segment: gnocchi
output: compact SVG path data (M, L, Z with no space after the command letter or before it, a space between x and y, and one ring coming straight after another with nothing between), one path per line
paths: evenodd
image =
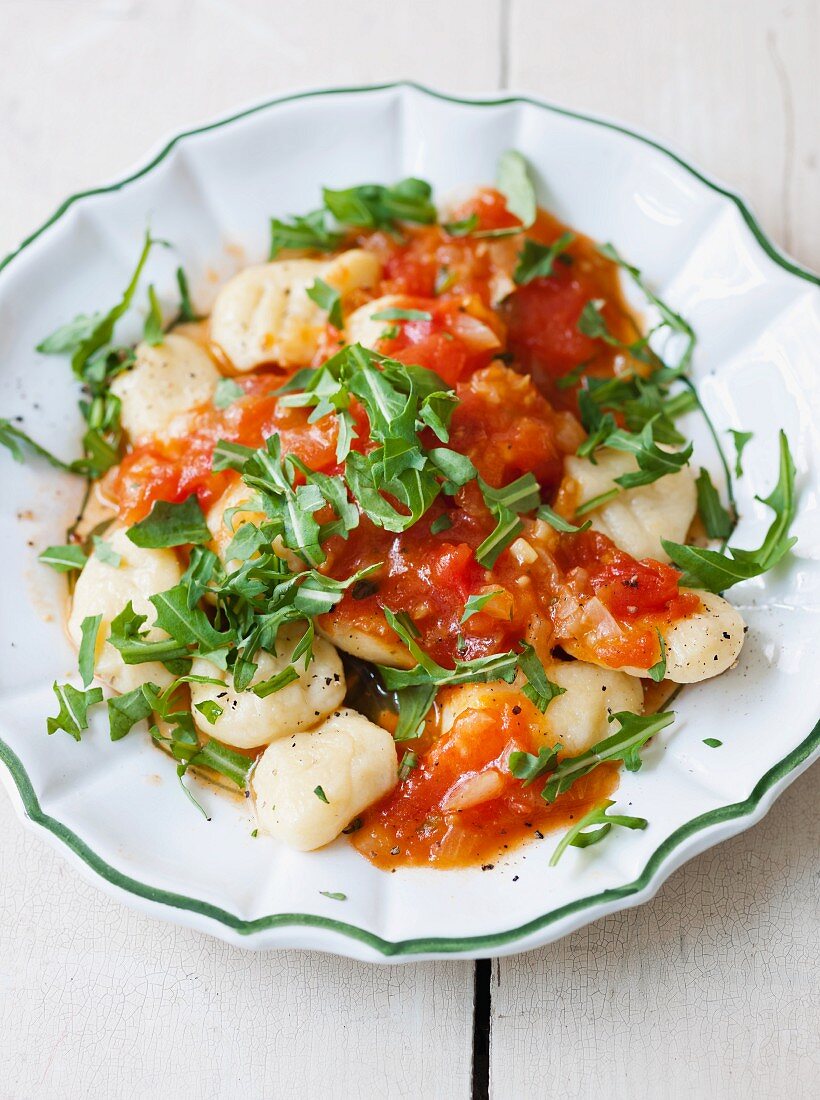
M193 660L192 674L222 680L225 686L197 683L190 684L194 721L200 731L237 748L248 749L261 746L317 724L342 703L346 690L344 670L336 650L322 639L314 639L313 659L305 669L302 659L295 664L298 678L272 694L261 698L249 690L237 693L227 682L227 675L204 659ZM304 631L304 625L290 624L279 630L276 655L261 650L254 659L258 667L250 686L272 678L290 665L293 651ZM214 723L208 722L200 706L209 702L217 704L223 711Z
M310 364L327 321L327 313L308 296L309 289L319 277L344 297L355 289L372 287L379 278L380 264L376 256L359 248L344 253L329 262L310 259L287 259L247 268L230 280L218 294L211 317L211 337L237 371L245 372L265 363L276 363L284 368Z
M593 528L611 539L618 547L637 559L648 558L666 562L669 558L661 543L662 538L677 542L684 542L696 510L695 476L688 466L648 485L620 491L616 497L594 509L585 518L591 519ZM634 455L603 448L596 452L596 464L587 458L568 456L565 461L566 474L576 482L578 506L614 488L618 488L615 478L638 469Z
M176 556L172 550L138 548L128 539L125 527L107 532L106 539L114 553L120 556L120 566L109 565L93 555L88 561L77 579L67 626L70 639L78 648L82 639L82 621L89 616L102 615L95 658L95 674L116 691L126 693L149 681L165 688L173 680L171 673L159 661L132 665L126 664L118 651L107 641L111 622L130 600L137 614L146 615L149 626L155 619L155 609L148 599L148 595L166 590L179 583L183 571ZM149 630L149 641L168 636L164 632L154 628Z
M397 760L393 740L389 733L351 709L343 708L335 712L317 727L274 742L261 755L252 778L259 827L274 837L301 851L309 851L323 846L335 839L354 817L391 790L397 782Z
M137 346L135 364L115 378L110 389L121 401L121 423L131 441L139 445L162 435L175 417L211 399L220 377L218 370L204 350L188 337L170 333L156 347L143 342Z

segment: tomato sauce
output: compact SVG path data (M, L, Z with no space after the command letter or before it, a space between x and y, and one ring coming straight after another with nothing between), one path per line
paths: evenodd
M512 751L538 752L539 740L533 733L540 717L527 699L512 689L495 690L493 701L462 711L446 732L428 736L417 767L392 792L363 815L361 827L350 837L358 850L383 870L405 865L463 866L479 864L489 870L493 861L528 838L543 838L544 833L577 819L612 792L617 783L617 770L609 765L600 767L579 780L551 806L540 796L546 777L526 786L512 776L508 767Z
M554 262L552 273L519 287L512 280L521 238L459 236L456 227L406 227L396 236L379 231L362 233L350 241L379 255L383 276L372 297L398 296L402 308L415 314L386 323L377 350L395 359L435 370L458 395L448 446L468 455L487 484L499 489L527 472L536 475L543 501L562 509L564 456L574 453L585 435L577 417L573 371L607 378L627 364L624 350L580 332L577 324L588 301L596 301L610 333L626 345L639 334L621 296L617 268L580 234ZM419 644L442 666L510 650L526 639L545 661L560 649L615 667L648 668L660 658L659 627L698 610L698 596L679 592L677 570L652 560L636 561L597 533L560 534L540 521L525 520L520 541L502 552L491 569L480 565L475 554L496 523L474 481L450 497L442 495L420 521L401 535L383 531L364 516L347 538L330 539L324 569L339 580L377 562L381 568L350 590L319 626L348 627L398 643L383 614L384 609L407 612L419 630ZM542 781L526 787L508 771L511 751L537 752L544 741L542 717L519 691L500 687L492 704L466 710L444 725L445 690L420 741L410 742L419 764L382 802L369 809L351 840L360 852L381 867L433 863L440 866L487 864L521 841L578 818L617 786L617 769L601 765L549 806L540 796ZM213 447L222 439L256 448L278 433L284 453L295 453L313 470L336 473L337 420L330 415L310 424L309 410L279 406L275 391L287 375L269 368L235 380L244 393L224 410L205 404L174 424L169 436L135 447L105 481L125 522L136 522L159 500L181 501L194 492L206 511L236 478L232 472L212 472ZM453 222L472 218L483 232L520 225L498 192L485 188L453 212ZM543 244L555 242L567 228L542 210L526 236ZM316 366L340 347L343 335L329 324L313 361ZM371 447L366 417L354 404L358 450ZM461 622L468 597L493 592L481 610Z

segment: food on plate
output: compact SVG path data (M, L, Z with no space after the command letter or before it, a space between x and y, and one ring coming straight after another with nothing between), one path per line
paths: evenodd
M60 710L47 724L80 740L95 707L105 706L115 741L146 721L153 740L176 760L181 784L196 803L188 774L225 779L253 796L260 832L306 852L342 835L377 866L488 866L524 839L570 825L556 852L597 843L616 826L645 829L644 818L607 813L622 767L638 770L644 745L674 722L666 705L678 688L727 672L740 655L746 626L722 592L777 565L793 544L794 466L782 432L778 480L766 503L774 518L759 549L728 546L736 520L729 464L710 421L722 486L694 462L681 417L706 416L688 374L695 346L694 331L611 245L600 246L538 207L523 158L510 151L501 160L498 181L444 211L422 180L323 191L321 208L301 217L272 220L270 259L240 271L219 289L209 317L195 313L183 269L178 272L180 308L167 320L152 286L142 339L134 348L115 342L115 325L133 304L156 242L148 235L131 281L110 312L79 316L43 341L40 352L68 355L83 387L83 457L64 464L9 421L0 422L0 439L19 460L28 451L87 480L87 506L65 541L40 555L71 581L68 633L76 648L82 685L54 684ZM631 280L646 298L647 325L628 308L620 279Z

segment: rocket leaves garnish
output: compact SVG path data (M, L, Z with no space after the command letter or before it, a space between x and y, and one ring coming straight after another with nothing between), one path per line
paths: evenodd
M513 273L513 280L518 285L526 285L536 278L542 278L550 276L556 259L565 252L575 239L574 234L568 232L561 235L551 245L544 245L529 238L525 240L523 248L519 256L517 265Z
M190 544L203 544L209 542L212 538L196 496L192 494L180 503L172 503L160 500L155 501L148 516L128 529L127 536L134 545L143 548L169 548Z
M59 703L58 716L47 718L47 731L49 735L62 729L78 742L89 725L88 710L103 699L102 688L96 687L81 691L68 683L60 685L55 681L52 687Z
M796 500L794 484L795 468L785 433L781 431L779 437L780 444L779 474L777 483L768 497L758 499L775 514L761 545L752 551L729 546L726 553L699 547L683 545L662 538L662 544L672 561L683 573L680 584L713 592L721 592L739 582L759 576L774 567L788 552L797 541L789 532L796 513Z
M613 800L605 800L602 805L593 809L573 824L558 844L549 862L549 866L555 866L569 846L584 848L597 844L608 834L614 825L634 830L644 830L648 825L648 820L639 817L624 815L607 814L608 808L615 804Z

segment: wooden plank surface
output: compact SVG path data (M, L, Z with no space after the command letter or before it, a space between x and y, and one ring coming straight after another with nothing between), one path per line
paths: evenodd
M448 0L358 0L344 5L332 0L0 0L0 41L11 44L0 78L0 255L47 215L66 193L120 174L170 132L294 86L358 83L405 76L459 92L514 87L644 127L748 195L771 236L805 263L820 268L819 126L816 72L820 30L819 0L688 0L684 5L645 0ZM438 963L387 969L302 953L254 956L131 913L99 893L16 821L7 802L0 797L0 1096L10 1098L309 1096L467 1097L471 1092L473 969L470 963ZM820 768L787 793L761 826L684 867L647 907L605 920L549 949L493 964L490 1095L497 1098L551 1095L679 1096L810 1096L817 1013L816 858Z

